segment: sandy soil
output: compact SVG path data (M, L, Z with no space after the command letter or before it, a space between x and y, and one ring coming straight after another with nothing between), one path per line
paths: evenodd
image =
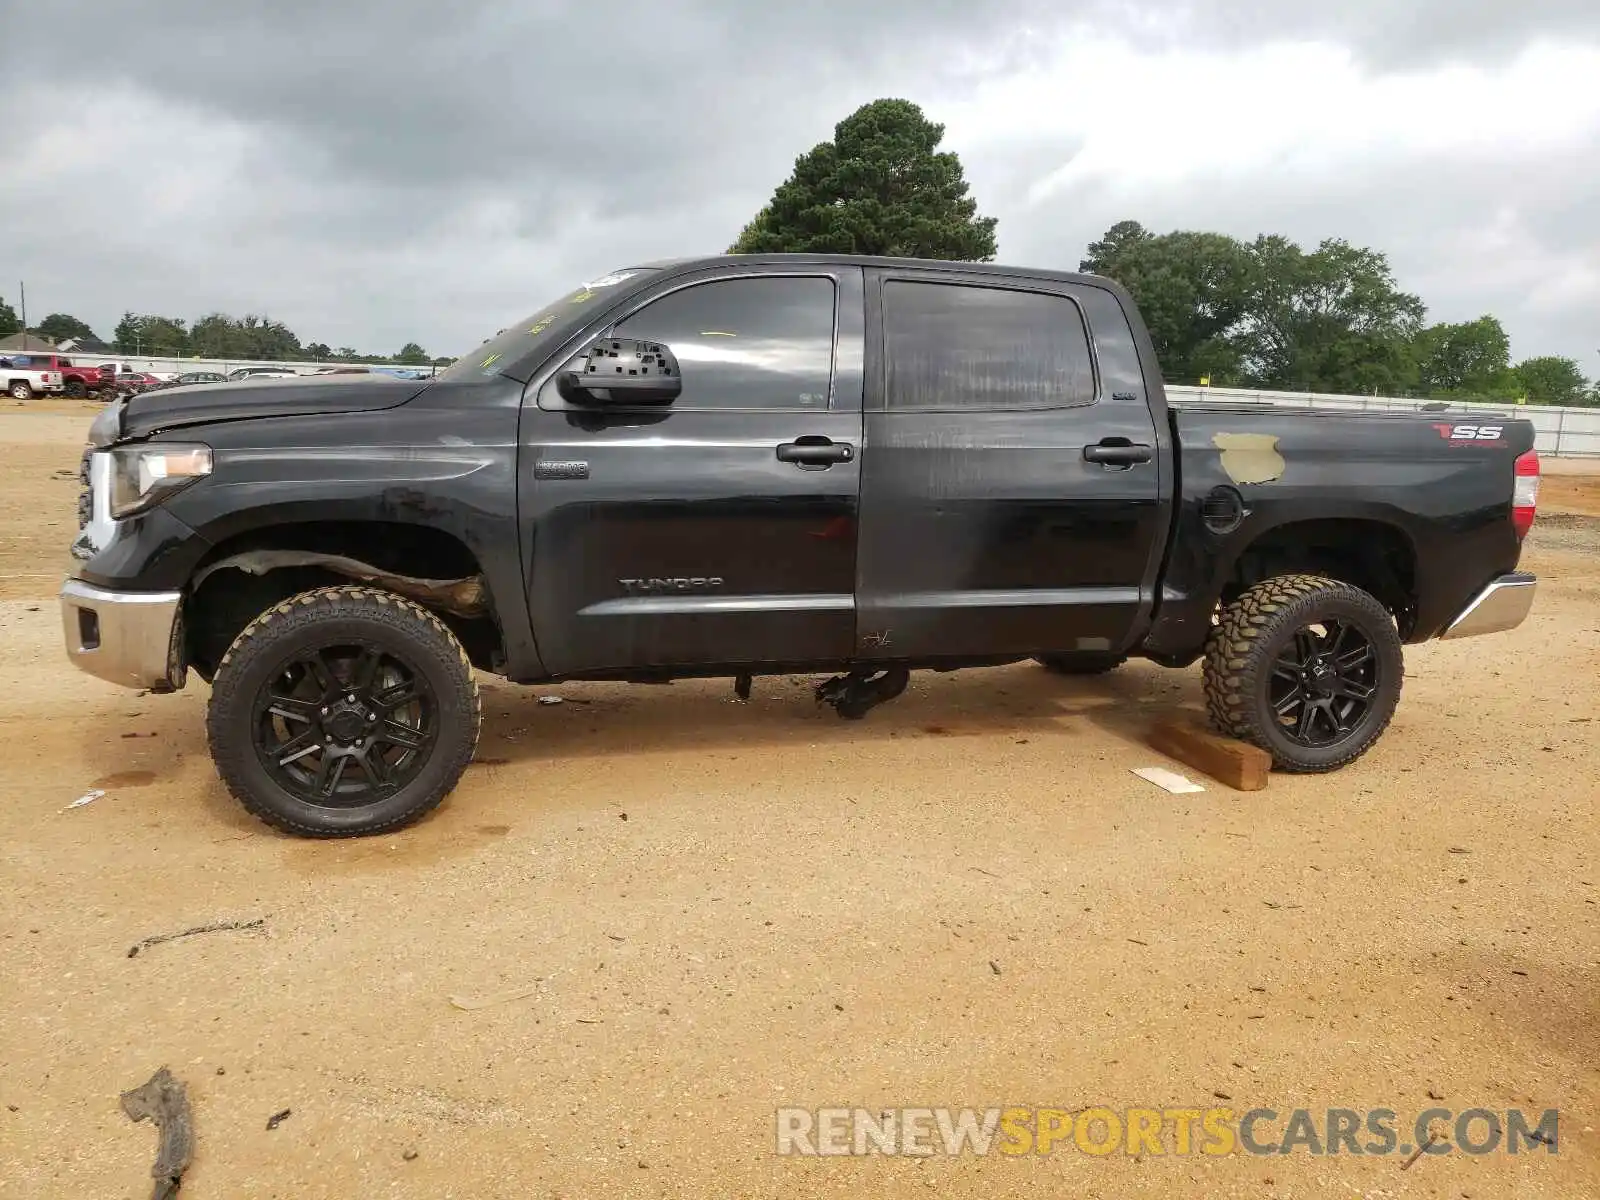
M277 836L246 817L222 792L202 744L203 684L172 698L138 697L79 675L64 663L54 600L85 417L65 407L58 416L0 416L0 767L0 963L0 1196L147 1196L155 1133L124 1118L116 1098L165 1063L190 1086L199 1148L183 1196L945 1196L1574 1197L1600 1194L1600 738L1600 479L1552 478L1526 561L1546 579L1531 622L1502 638L1413 648L1400 715L1377 750L1337 776L1274 779L1266 792L1169 796L1128 773L1164 761L1137 741L1150 717L1199 700L1198 675L1135 664L1100 682L1063 681L1026 666L917 679L905 698L854 724L817 711L799 681L764 680L744 707L723 683L546 688L584 704L538 705L536 693L490 684L480 761L437 815L398 836L323 845ZM1396 1109L1402 1131L1426 1107L1562 1109L1559 1155L1392 1157L1095 1157L1069 1150L1032 1158L794 1159L773 1154L775 1106L1010 1105ZM128 950L142 939L211 922L264 919L264 926ZM449 997L527 996L464 1012ZM66 811L90 787L104 797Z

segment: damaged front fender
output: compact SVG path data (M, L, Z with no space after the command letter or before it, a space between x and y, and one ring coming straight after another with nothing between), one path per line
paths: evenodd
M234 555L209 565L197 574L191 585L195 590L214 572L231 568L258 576L283 568L312 566L324 568L346 577L379 586L431 608L465 618L484 616L490 611L488 588L482 574L447 580L429 579L393 573L346 556L300 550L257 550Z

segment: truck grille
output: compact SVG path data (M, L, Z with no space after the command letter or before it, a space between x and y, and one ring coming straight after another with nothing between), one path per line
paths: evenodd
M77 506L78 527L80 531L87 526L92 517L92 491L90 481L91 449L86 448L81 458L79 472L80 491Z

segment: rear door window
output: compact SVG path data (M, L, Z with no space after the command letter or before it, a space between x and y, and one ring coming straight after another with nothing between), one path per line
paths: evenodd
M884 339L887 363L887 405L893 411L1020 411L1085 406L1097 399L1094 363L1085 320L1077 302L1066 296L1007 287L959 283L889 280L883 286Z

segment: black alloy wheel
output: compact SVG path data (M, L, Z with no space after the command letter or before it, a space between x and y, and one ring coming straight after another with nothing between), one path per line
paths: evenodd
M263 769L290 794L310 805L344 807L371 804L411 783L426 762L438 733L439 702L425 676L398 654L371 645L349 644L294 651L276 674L264 682L257 695L254 746Z
M217 768L232 795L252 814L281 830L301 836L326 837L382 833L410 825L438 805L453 789L473 757L481 723L481 702L471 663L457 638L435 613L390 592L365 586L334 586L301 593L263 612L237 636L216 670L207 712L208 743Z
M1326 772L1344 766L1365 754L1384 733L1398 704L1404 673L1403 643L1392 614L1372 594L1345 582L1316 576L1294 575L1271 578L1255 584L1225 606L1207 641L1202 673L1210 721L1221 732L1268 750L1277 769L1299 773Z
M1286 736L1301 746L1315 749L1334 745L1352 736L1370 714L1378 691L1378 658L1372 642L1351 621L1329 620L1299 627L1275 658L1268 686L1268 702Z

